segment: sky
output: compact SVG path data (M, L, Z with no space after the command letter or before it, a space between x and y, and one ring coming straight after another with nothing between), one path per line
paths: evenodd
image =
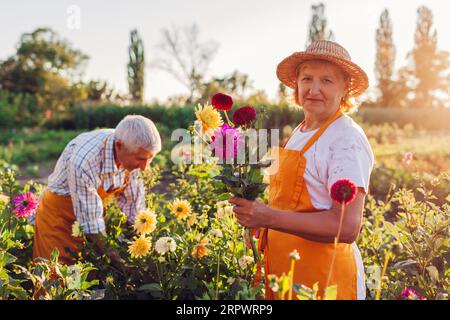
M84 79L107 80L118 92L127 93L126 65L128 61L129 32L136 27L144 42L146 63L145 100L149 102L156 99L163 100L172 95L188 94L187 89L168 74L151 66L151 62L162 56L157 46L162 41L161 30L175 26L183 27L198 24L200 41L214 40L219 46L208 72L208 76L222 76L236 70L248 74L255 89L266 91L271 100L276 97L279 82L275 74L276 66L280 61L294 52L304 50L311 16L311 5L320 2L305 0L136 0L119 1L93 0L16 0L0 2L0 29L3 30L0 43L0 61L14 54L21 35L44 26L50 27L67 40L76 48L87 54L90 58L85 70ZM328 25L335 34L335 40L348 50L353 61L360 65L368 74L370 83L369 94L375 90L374 64L376 51L375 35L380 15L385 7L389 10L393 27L393 37L397 52L395 69L405 66L406 55L413 48L418 6L424 5L432 10L440 50L450 51L450 20L448 16L450 9L450 0L329 0L323 1ZM75 15L80 18L74 20Z

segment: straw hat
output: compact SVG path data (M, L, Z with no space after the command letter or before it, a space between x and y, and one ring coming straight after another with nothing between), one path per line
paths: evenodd
M367 75L359 66L352 62L349 54L345 48L334 42L325 40L317 40L312 42L304 52L296 52L283 60L277 67L277 76L282 83L293 89L297 86L297 69L301 63L310 60L325 60L336 65L349 75L350 79L350 82L348 95L355 97L360 95L367 89L369 84Z

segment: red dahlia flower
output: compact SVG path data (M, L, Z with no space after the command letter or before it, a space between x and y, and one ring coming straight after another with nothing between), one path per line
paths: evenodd
M346 206L347 205L352 202L355 198L357 189L355 185L351 180L347 179L340 179L333 183L331 187L330 194L332 199L342 204L343 202Z
M215 109L220 110L229 111L233 106L233 101L231 97L227 95L220 93L218 93L214 95L211 100L211 103Z
M256 109L250 106L245 106L238 109L233 113L232 117L233 121L236 125L243 126L247 126L251 124L254 120L256 120Z

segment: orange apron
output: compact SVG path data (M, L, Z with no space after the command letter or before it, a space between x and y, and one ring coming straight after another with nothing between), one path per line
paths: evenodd
M260 240L260 250L264 251L266 294L266 299L273 299L277 298L268 285L267 275L274 274L280 277L283 273L288 274L290 267L289 254L295 249L300 253L300 260L296 262L294 273L294 284L303 284L312 289L314 283L318 282L319 288L319 296L323 297L326 282L334 248L334 243L321 243L307 240L297 236L270 229L264 229ZM278 161L278 171L270 176L269 195L269 206L276 209L293 211L299 214L307 214L311 212L320 211L313 207L304 177L306 162L305 153L318 139L333 121L343 114L339 110L336 114L326 121L300 151L290 150L283 147L275 149L275 154L279 151L276 161ZM337 299L357 299L357 272L352 245L340 242L337 246L336 258L329 286L337 284Z
M72 226L76 220L73 207L71 196L60 196L46 189L42 197L37 211L34 229L33 258L39 257L49 259L54 248L59 249L59 262L66 264L74 263L76 259L71 254L71 252L78 256L80 252L80 248L85 245L82 237L76 237L72 236ZM129 185L129 172L125 171L124 186L107 191L103 189L104 175L102 177L100 185L97 191L102 200L115 196L122 192Z

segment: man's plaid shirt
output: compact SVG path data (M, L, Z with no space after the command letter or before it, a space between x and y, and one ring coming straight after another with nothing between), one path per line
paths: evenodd
M103 129L81 134L69 142L58 160L54 172L48 177L48 186L49 190L59 195L71 195L75 215L83 232L90 234L95 233L105 233L105 225L103 217L103 203L97 191L104 176L102 188L106 191L124 186L125 170L117 168L114 159L114 129ZM129 183L123 192L118 195L118 203L121 209L127 215L129 222L134 223L136 213L145 209L145 194L143 182L138 168L129 173ZM105 140L107 145L104 151Z

